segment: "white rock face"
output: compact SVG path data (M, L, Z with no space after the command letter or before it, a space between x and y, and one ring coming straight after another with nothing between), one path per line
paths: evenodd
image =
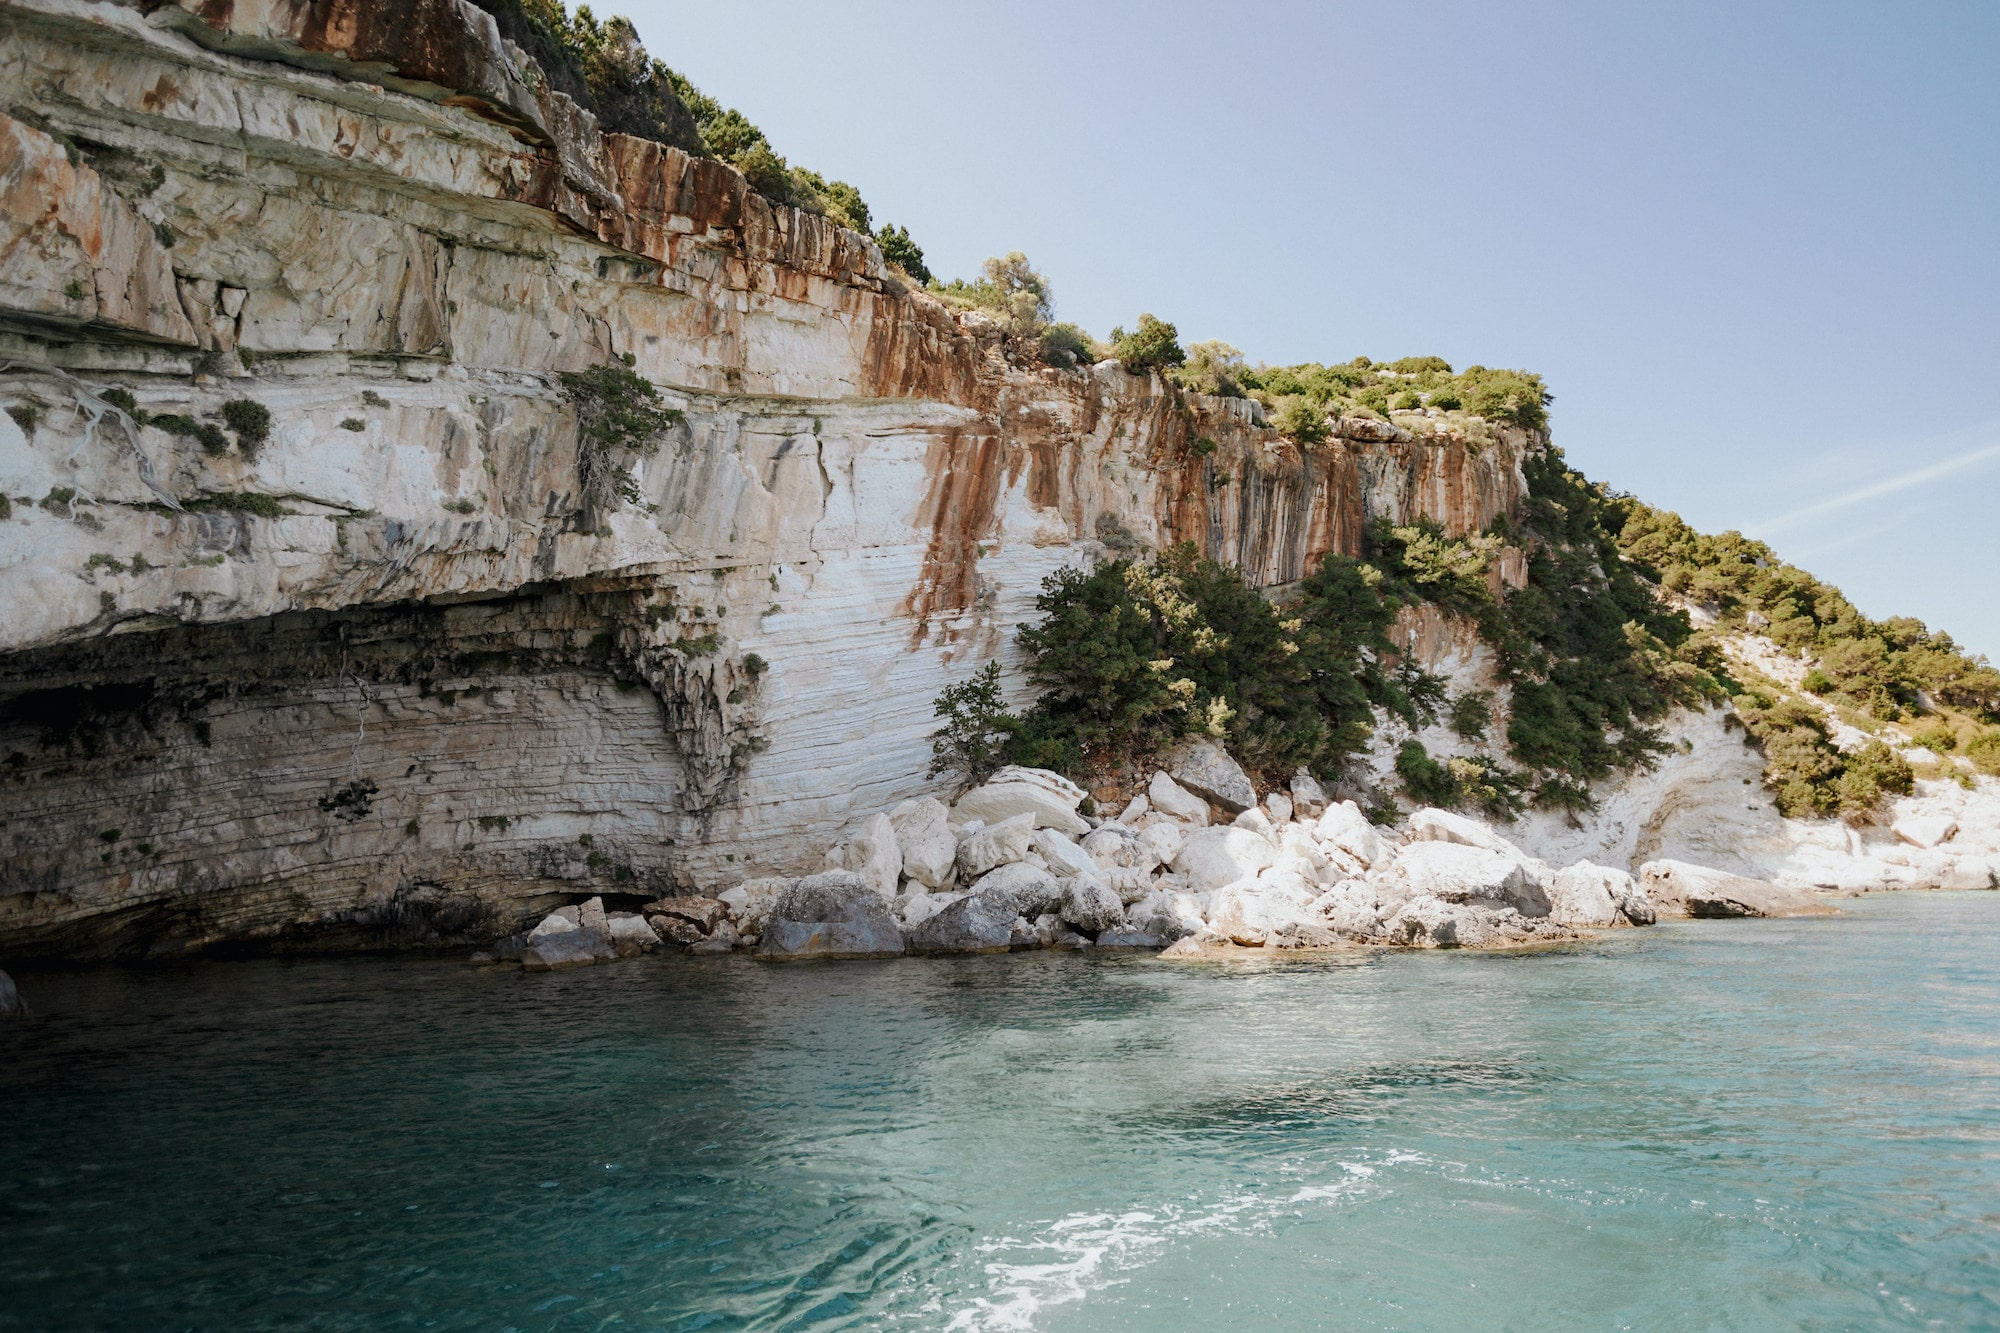
M1190 835L1173 861L1174 869L1184 877L1190 891L1199 894L1242 880L1254 878L1259 871L1274 864L1278 852L1270 841L1253 832L1229 826L1199 829Z
M1207 825L1210 820L1209 808L1206 801L1183 788L1165 773L1156 773L1151 780L1146 794L1152 807L1175 819L1198 826Z

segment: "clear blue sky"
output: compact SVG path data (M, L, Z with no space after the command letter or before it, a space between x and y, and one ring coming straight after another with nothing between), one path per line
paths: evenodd
M1996 3L1522 3L1181 5L626 2L651 51L762 127L788 160L858 185L878 219L907 225L940 275L972 275L983 256L1021 248L1053 282L1059 314L1100 335L1148 310L1177 323L1184 341L1221 338L1270 363L1423 354L1542 372L1553 390L1555 439L1584 471L1712 530L1739 527L1841 587L1870 615L1914 614L2000 661L2000 15Z

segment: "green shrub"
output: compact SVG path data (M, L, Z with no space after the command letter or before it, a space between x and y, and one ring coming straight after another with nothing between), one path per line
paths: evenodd
M638 485L626 461L628 456L648 457L658 451L661 435L685 419L680 411L666 407L654 385L631 370L629 354L626 363L607 363L582 372L565 372L559 377L565 394L578 413L579 465L590 506L608 506L614 498L631 504L639 499Z
M143 427L149 422L148 414L138 406L135 396L128 390L121 387L113 387L101 391L100 397L127 415L135 425Z
M1394 768L1406 794L1419 805L1449 807L1458 803L1458 788L1448 768L1431 757L1422 742L1412 737L1402 743L1396 758Z
M1451 729L1464 740L1478 741L1485 739L1493 720L1490 691L1478 690L1461 693L1451 704L1449 718Z
M218 426L210 422L202 422L183 414L154 415L148 423L170 434L196 439L206 453L213 457L223 457L229 452L229 441Z
M1170 378L1190 392L1222 397L1242 397L1243 392L1236 379L1244 368L1243 355L1238 349L1222 341L1207 341L1190 345L1184 362L1168 371Z
M1421 397L1415 392L1408 389L1392 397L1390 404L1391 410L1399 411L1414 410L1424 405Z
M33 437L39 420L40 410L35 404L17 403L6 407L7 414L26 436Z
M1038 340L1053 316L1053 294L1046 278L1033 268L1024 253L1015 251L983 261L981 279L972 283L957 279L930 287L934 293L959 306L984 310L994 315L1008 336L1025 341Z
M1991 776L2000 776L2000 729L1988 729L1971 736L1964 747L1966 755L1981 773Z
M1197 436L1190 444L1191 452L1200 457L1206 457L1214 454L1218 447L1217 443L1211 436Z
M1095 349L1089 336L1076 325L1069 323L1051 324L1041 335L1040 346L1043 359L1053 366L1066 369L1091 362Z
M1937 720L1914 733L1911 738L1913 744L1932 751L1941 756L1949 756L1958 749L1958 737L1950 725L1942 720Z
M1004 722L1008 760L1082 775L1141 757L1191 732L1218 736L1246 766L1287 777L1301 765L1331 773L1372 734L1373 706L1382 706L1418 726L1434 721L1442 683L1406 663L1390 670L1395 654L1385 634L1396 606L1382 594L1380 574L1356 561L1330 555L1281 608L1245 583L1238 571L1201 556L1184 543L1147 564L1117 559L1087 571L1063 568L1046 579L1036 605L1041 619L1019 631L1030 681L1041 693L1024 715Z
M923 251L911 238L905 227L885 225L875 233L875 238L883 253L885 260L898 266L913 279L922 284L933 282L933 275L925 263Z
M969 680L947 687L934 703L934 715L944 723L932 736L933 758L928 771L931 776L958 773L968 785L978 785L1005 763L1004 750L1019 721L1006 710L1000 689L998 662L990 661Z
M235 433L238 450L248 459L254 461L262 446L268 439L271 420L269 408L253 400L240 398L226 402L222 409L223 422Z
M1324 443L1329 437L1330 429L1324 408L1307 395L1286 395L1279 400L1271 421L1273 428L1299 445L1308 446Z
M1141 315L1136 329L1128 334L1121 329L1114 329L1111 336L1114 356L1130 371L1162 370L1181 365L1187 358L1178 343L1176 326L1147 313Z

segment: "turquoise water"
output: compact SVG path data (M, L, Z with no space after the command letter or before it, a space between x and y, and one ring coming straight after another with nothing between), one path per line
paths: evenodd
M1837 920L1679 924L1527 956L1411 955L1221 967L1061 955L773 967L736 959L664 958L551 976L477 970L450 959L375 958L33 975L23 981L36 1017L0 1028L0 1328L962 1329L1976 1327L2000 1320L2000 894L1864 899Z

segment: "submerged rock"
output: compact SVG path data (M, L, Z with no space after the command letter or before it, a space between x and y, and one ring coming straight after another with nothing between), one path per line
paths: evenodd
M27 1014L27 1007L20 995L13 979L4 971L0 971L0 1016L19 1016Z

